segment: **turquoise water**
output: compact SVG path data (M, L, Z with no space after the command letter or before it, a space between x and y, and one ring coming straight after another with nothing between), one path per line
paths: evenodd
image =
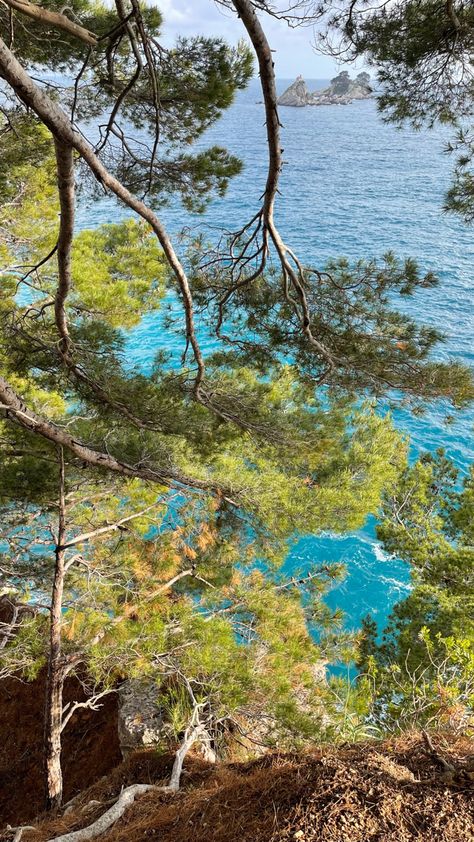
M346 105L300 109L282 108L280 114L285 163L276 217L284 238L305 262L312 261L320 267L331 257L343 255L353 258L377 257L390 249L399 255L416 257L423 269L435 271L441 279L440 287L416 295L403 305L411 315L444 331L448 338L437 355L474 363L473 332L474 299L472 269L473 231L453 216L442 214L443 195L449 183L452 160L442 151L447 134L443 129L431 132L400 131L381 122L373 100ZM362 532L347 536L304 536L289 554L287 569L307 569L315 561L341 560L347 564L349 577L328 596L330 604L345 609L347 627L355 627L369 609L382 626L394 602L408 593L408 571L401 561L386 557L374 536L373 518ZM256 80L202 140L202 145L221 143L244 160L244 172L233 181L225 198L214 201L204 217L191 216L178 206L165 208L160 215L171 232L176 233L185 226L205 228L210 239L223 228L237 229L256 211L266 178L266 152L263 108ZM459 413L454 424L445 425L447 407L440 404L429 408L423 417L415 418L400 410L396 414L397 424L412 437L413 453L442 446L463 472L473 458L472 439L474 411ZM130 355L146 369L164 341L159 314L149 314L129 338ZM82 210L80 222L89 226L122 218L129 213L105 201ZM283 90L291 80L281 80L278 87ZM323 82L313 82L308 87L323 86Z

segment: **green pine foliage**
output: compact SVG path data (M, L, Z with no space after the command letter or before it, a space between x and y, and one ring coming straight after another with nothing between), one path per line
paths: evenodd
M423 290L428 291L439 283L432 271L423 275L413 259L400 260L390 251L379 260L362 260L352 263L343 258L329 262L321 273L308 268L311 283L306 291L309 316L313 332L328 350L330 362L310 345L299 324L299 318L291 302L283 294L279 274L270 272L246 286L241 279L241 288L234 293L232 311L224 311L224 329L220 332L229 337L229 350L216 353L215 360L224 364L236 358L250 360L263 371L276 364L284 355L294 361L302 378L310 384L327 384L340 393L356 395L367 393L395 401L403 399L413 407L444 395L455 407L471 402L474 393L471 373L467 367L454 361L438 362L433 359L433 351L444 338L436 329L418 323L403 312L403 300ZM215 308L216 296L224 296L230 284L225 271L202 270L198 263L194 279L196 300L202 304L203 315L212 327L219 318Z
M3 573L2 593L9 603L29 606L3 647L0 676L18 673L31 680L51 659L49 613L58 554L63 551L66 565L61 617L61 663L93 689L111 689L127 677L153 681L174 738L183 735L196 704L204 713L214 741L257 727L265 744L368 735L367 719L386 694L372 695L389 651L392 664L408 654L408 640L415 636L414 663L448 664L451 693L461 680L466 699L471 678L471 626L463 623L469 596L471 482L458 494L452 469L442 457L407 467L407 442L377 403L379 397L419 404L442 397L461 407L474 396L471 372L456 362L437 362L432 354L442 336L405 316L396 301L434 285L437 279L389 253L379 262L333 259L323 271L303 274L308 318L320 349L308 342L290 297L282 294L282 274L271 265L250 283L243 268L229 309L219 307L235 280L199 236L192 241L187 260L199 328L218 339L217 350L204 352L205 372L199 392L183 323L179 289L157 241L145 224L131 220L76 232L72 245L70 290L65 303L71 345L65 353L54 314L59 280L57 250L59 204L53 143L45 126L12 99L0 115L0 285L0 371L28 407L81 443L156 479L127 478L87 464L3 411L0 423L0 560ZM252 76L252 60L245 44L232 49L216 38L181 39L172 50L160 47L161 13L149 6L138 7L133 24L146 27L154 60L138 67L133 43L114 10L88 0L74 0L69 11L100 38L94 51L62 32L13 14L15 53L24 66L62 75L54 97L89 130L100 123L95 148L110 171L154 208L178 195L186 208L202 210L211 196L223 193L241 162L222 148L192 148ZM415 587L406 604L397 607L389 639L379 649L372 624L366 623L361 637L341 631L341 614L329 611L324 595L345 574L341 565L315 565L287 582L281 569L289 548L301 535L355 530L384 505L380 536L389 550L401 554L412 566ZM127 332L153 312L161 331L150 371L135 367L127 352ZM325 665L339 661L349 669L358 647L367 677L349 690L343 679L324 680ZM58 462L64 461L65 546L58 545ZM102 190L75 161L79 196L88 201ZM10 16L0 7L0 26L10 27ZM434 687L436 670L427 671Z
M391 498L385 509L386 517L379 526L379 535L388 551L397 553L410 564L414 587L409 597L396 608L393 623L397 633L397 645L403 658L410 650L410 657L417 657L417 645L422 627L428 626L433 636L474 638L474 578L474 550L472 545L473 487L474 476L472 472L464 479L461 489L457 488L458 473L443 453L439 452L436 456L426 456L405 472L396 496Z
M360 691L370 693L373 705L368 707L391 727L405 727L434 723L455 728L469 728L472 724L474 701L474 551L473 543L474 477L473 469L461 482L457 470L440 450L435 456L427 454L403 472L395 494L387 497L383 509L383 518L378 527L378 534L386 550L403 558L410 566L412 589L407 597L395 605L389 624L380 641L377 637L377 630L371 618L366 618L359 653L359 667L364 677L360 683Z
M125 352L126 331L147 311L156 310L174 288L158 247L143 226L131 221L78 232L72 250L72 291L67 301L74 360L83 377L69 371L59 353L52 304L58 277L54 253L27 278L28 284L18 283L33 262L53 250L58 211L52 178L51 148L39 142L36 161L15 157L1 210L5 232L2 313L1 370L30 406L90 445L135 465L163 465L226 490L199 494L111 477L102 471L87 469L66 453L67 539L90 533L146 510L128 523L74 545L68 550L61 637L64 657L73 659L78 673L94 687L110 687L127 677L149 676L176 729L189 717L191 701L185 685L190 680L196 698L205 698L217 735L235 721L244 730L251 713L273 719L266 741L297 740L326 732L323 714L325 691L319 667L331 659L352 657L352 642L338 632L338 620L323 604L324 594L341 572L338 567L317 570L308 585L285 584L279 571L290 545L299 535L329 530L341 532L360 527L404 468L407 448L388 416L382 417L370 403L355 405L350 395L318 393L303 369L276 356L265 369L252 365L247 355L209 358L205 386L224 410L240 407L236 423L228 422L191 398L188 367L175 369L162 352L148 376L131 366ZM3 652L3 669L34 677L48 658L47 613L54 570L54 539L57 517L57 452L53 445L4 419L1 424L2 561L9 599L30 604L33 611ZM138 427L116 407L127 406L143 424ZM309 623L319 631L317 644L309 633ZM34 127L40 141L44 130ZM100 394L90 384L100 384Z

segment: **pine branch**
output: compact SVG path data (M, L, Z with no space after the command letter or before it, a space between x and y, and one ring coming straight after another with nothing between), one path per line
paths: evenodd
M41 23L61 30L73 36L87 44L94 47L98 44L98 38L94 33L71 20L63 14L46 9L41 6L28 2L28 0L4 0L7 6Z
M142 201L133 194L117 179L110 173L97 156L88 141L75 129L63 109L54 101L31 78L0 37L0 73L25 104L34 111L52 133L56 140L75 149L82 157L94 175L101 184L150 225L158 240L179 287L184 308L186 325L186 337L192 348L197 366L197 372L194 385L194 392L196 399L200 400L200 388L204 377L205 367L203 356L196 336L192 295L186 273L176 253L166 230L156 214Z
M222 494L228 499L227 495L233 493L219 484L208 481L195 479L176 471L159 468L130 465L117 459L109 454L91 448L76 439L59 426L43 418L27 407L10 385L4 378L0 376L0 409L5 412L6 416L27 430L65 448L85 463L93 467L108 470L123 476L139 478L171 488L185 487Z
M140 511L135 513L134 513L119 520L114 523L96 529L87 533L83 533L71 539L64 544L61 549L66 550L78 544L84 543L100 535L119 530L127 523L143 516L149 511L157 506L157 501Z

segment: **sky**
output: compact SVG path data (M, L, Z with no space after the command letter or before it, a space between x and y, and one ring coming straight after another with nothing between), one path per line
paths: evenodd
M245 37L245 32L241 23L234 14L216 5L213 0L156 0L156 4L164 16L163 35L162 41L170 47L177 35L187 36L202 35L221 37L231 44L236 44L238 40ZM335 75L340 69L333 60L326 56L318 55L313 48L314 34L311 27L289 28L285 23L264 15L262 21L270 44L275 53L275 67L277 78L292 79L301 74L307 79L328 79Z

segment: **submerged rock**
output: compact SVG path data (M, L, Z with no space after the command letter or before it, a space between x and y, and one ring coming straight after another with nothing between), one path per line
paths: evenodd
M347 71L343 71L332 79L329 87L320 91L310 92L305 81L301 75L294 81L278 99L278 106L302 107L312 105L339 104L347 104L355 100L366 99L372 96L373 91L370 85L370 77L368 73L362 72L353 81Z

